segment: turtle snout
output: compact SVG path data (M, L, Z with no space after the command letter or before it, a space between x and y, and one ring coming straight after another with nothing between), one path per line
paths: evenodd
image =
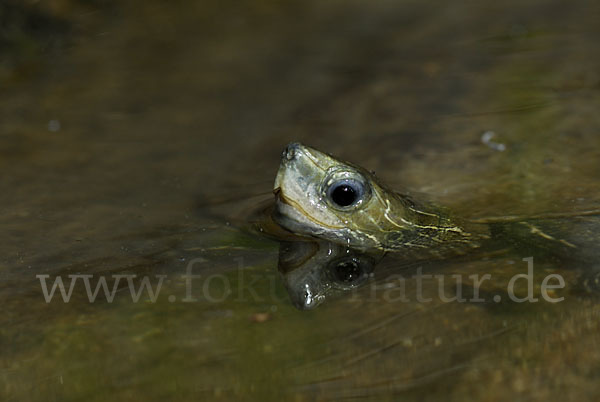
M302 145L294 142L287 145L285 149L283 150L282 155L282 162L291 161L295 160L300 152Z

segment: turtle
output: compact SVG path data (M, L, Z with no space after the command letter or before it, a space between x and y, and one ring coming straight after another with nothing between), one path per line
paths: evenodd
M388 188L371 172L361 167L299 143L291 143L284 149L274 185L275 205L272 216L275 222L287 230L299 235L329 241L362 250L377 249L385 251L401 251L406 254L446 255L452 252L461 253L476 248L499 232L499 227L518 227L556 246L577 247L568 241L545 232L534 223L567 218L600 215L600 209L562 213L552 213L527 216L504 216L470 219L454 216L445 208L430 202L416 199L411 195L394 191Z
M466 255L491 243L496 244L495 251L507 247L522 248L531 254L588 258L589 262L597 260L596 247L588 247L599 238L593 234L587 237L584 249L593 250L590 257L564 234L565 220L600 215L600 209L560 213L544 213L527 216L509 215L472 219L458 217L446 208L429 201L415 198L412 194L392 191L367 169L294 141L284 148L274 184L275 201L271 211L272 221L288 235L281 238L279 267L294 303L302 309L313 308L331 287L343 289L358 286L386 252L400 255L408 261ZM586 288L599 288L600 267L592 269L581 279ZM338 256L345 256L342 262L337 264ZM295 244L288 236L296 236ZM318 290L306 292L309 288Z

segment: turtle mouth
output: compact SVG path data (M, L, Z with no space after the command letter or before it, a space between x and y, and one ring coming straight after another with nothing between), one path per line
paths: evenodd
M275 195L276 203L278 207L284 205L293 209L298 213L303 216L309 220L311 220L310 215L295 202L287 198L283 193L279 187L273 190ZM277 208L280 210L283 208Z
M277 172L273 187L273 192L280 191L283 183L284 183L284 176L287 169L287 168L283 162L283 160Z
M280 187L276 187L273 191L275 195L276 204L275 208L277 218L276 221L282 226L289 230L297 232L307 232L312 233L317 231L328 230L336 230L343 229L343 226L329 225L319 221L314 218L295 201L286 197Z
M275 194L275 199L277 204L284 204L290 206L295 207L283 194L283 193L280 187L276 187L273 191L274 196Z

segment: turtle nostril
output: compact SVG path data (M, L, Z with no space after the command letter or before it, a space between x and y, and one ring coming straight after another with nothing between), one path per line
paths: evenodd
M284 150L282 157L283 158L284 158L287 160L293 160L295 157L295 147L291 146L287 146Z
M291 143L287 145L282 154L282 159L284 159L284 161L291 161L297 158L300 146L298 143Z

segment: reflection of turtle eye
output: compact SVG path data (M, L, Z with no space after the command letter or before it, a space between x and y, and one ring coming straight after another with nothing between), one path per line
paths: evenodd
M353 179L344 179L332 184L327 191L327 195L330 201L337 206L343 208L352 206L358 203L362 198L365 192L363 184Z
M334 270L336 276L339 281L345 284L351 284L362 277L364 273L361 269L357 261L353 260L339 262L335 267Z
M328 267L332 281L343 289L350 289L361 285L364 281L368 279L369 275L373 270L373 265L371 261L358 256L348 256L332 262Z

